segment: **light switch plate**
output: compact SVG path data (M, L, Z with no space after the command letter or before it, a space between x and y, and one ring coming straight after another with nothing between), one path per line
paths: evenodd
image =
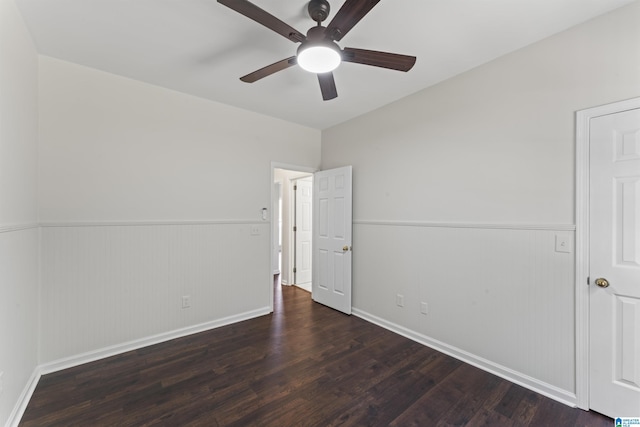
M555 251L562 253L573 253L573 236L569 233L557 233L555 236Z
M428 304L425 302L421 302L420 308L421 312L421 314L427 315L428 313Z

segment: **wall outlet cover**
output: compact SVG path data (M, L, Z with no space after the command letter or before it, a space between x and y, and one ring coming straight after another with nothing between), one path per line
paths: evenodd
M186 296L182 296L182 308L187 308L191 307L190 299L190 295L184 295Z

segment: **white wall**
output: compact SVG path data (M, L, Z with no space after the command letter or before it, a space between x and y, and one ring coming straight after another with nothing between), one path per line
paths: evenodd
M640 1L527 47L385 107L323 132L322 168L352 164L354 168L354 312L406 334L441 347L567 402L574 398L574 255L553 252L556 233L574 235L574 111L640 95ZM395 305L395 294L402 293L409 302L403 309ZM430 314L420 315L419 302L428 301Z
M40 57L40 217L42 225L42 333L41 362L48 363L82 355L87 358L111 346L120 346L178 330L254 316L269 311L270 261L270 223L261 219L261 208L271 206L271 161L317 168L320 161L320 131L304 127L46 57ZM181 296L190 295L192 308L181 309ZM258 227L259 235L251 235L252 226Z
M6 422L38 363L63 366L170 335L262 313L269 308L269 226L260 220L260 208L270 206L270 162L318 168L320 157L320 132L57 60L37 55L13 0L0 0L0 369L4 388L0 398L0 424ZM354 312L421 340L443 348L568 401L573 391L573 255L552 252L555 233L573 235L573 115L576 110L640 95L639 28L639 2L490 63L379 110L322 133L322 167L354 164ZM38 267L40 238L42 285L39 310ZM192 308L180 309L181 296L190 294ZM418 314L419 301L429 302L429 315ZM405 308L395 307L395 294L405 294ZM41 233L37 231L36 191L38 186ZM249 234L256 225L260 235Z
M0 0L0 369L3 386L0 395L0 425L4 425L17 403L37 364L37 347L39 306L38 293L38 242L36 202L37 182L37 55L21 16L13 0Z
M90 69L51 58L41 56L40 91L41 174L40 213L42 222L89 221L208 220L215 219L259 219L261 207L270 207L270 160L317 166L320 152L320 132L312 129Z

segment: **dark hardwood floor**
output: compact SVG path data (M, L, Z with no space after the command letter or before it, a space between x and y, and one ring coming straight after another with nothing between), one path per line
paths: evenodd
M504 426L613 426L612 420L599 414L571 408L352 316L346 316L311 301L309 293L295 287L278 288L276 292L276 308L273 314L130 352L48 375L42 377L22 419L21 426L131 426L154 425L177 426L197 425L208 426Z

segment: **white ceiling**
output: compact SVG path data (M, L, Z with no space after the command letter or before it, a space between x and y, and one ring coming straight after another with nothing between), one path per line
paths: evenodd
M407 73L345 62L334 73L339 98L323 102L316 76L295 67L279 72L252 84L242 83L239 77L274 62L294 55L298 45L213 0L16 0L41 54L57 58L319 129L324 129L377 108L589 19L634 1L630 0L383 0L339 42L340 46L384 51L417 56L416 66ZM305 0L251 0L255 4L303 33L316 24L307 16ZM345 0L332 0L329 21Z

